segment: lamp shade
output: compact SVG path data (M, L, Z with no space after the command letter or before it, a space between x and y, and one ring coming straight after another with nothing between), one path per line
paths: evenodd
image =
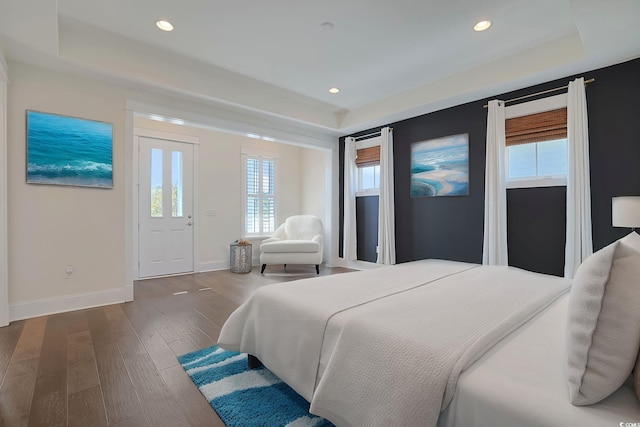
M615 227L640 228L640 196L624 196L620 197L612 197L612 225Z

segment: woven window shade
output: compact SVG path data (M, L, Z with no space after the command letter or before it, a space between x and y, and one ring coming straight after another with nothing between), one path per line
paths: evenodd
M506 146L562 139L567 137L567 108L563 108L555 110L549 111L508 119L505 122Z
M380 164L380 146L375 146L357 150L356 163L357 167L373 166Z

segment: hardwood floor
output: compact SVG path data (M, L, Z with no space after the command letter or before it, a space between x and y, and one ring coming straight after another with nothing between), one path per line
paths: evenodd
M234 274L228 270L137 281L134 286L135 298L133 302L18 321L0 329L0 427L36 426L225 426L218 417L178 363L176 356L215 344L224 321L256 288L275 283L316 276L313 266L289 266L285 275L280 266L272 266L262 276L257 268L247 274ZM321 276L351 271L342 268L322 268Z

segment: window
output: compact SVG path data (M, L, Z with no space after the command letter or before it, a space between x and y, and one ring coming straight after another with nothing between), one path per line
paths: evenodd
M379 191L380 185L380 165L374 165L370 166L358 167L358 192L361 193L376 191Z
M244 232L245 236L253 236L268 235L274 232L276 227L276 175L277 159L257 155L243 154L243 165L245 181L244 190L245 213L244 218Z
M567 169L567 138L548 141L516 145L507 147L507 160L508 164L507 173L507 179L512 181L533 178L566 177Z
M560 97L554 97L522 104L507 108L507 119L505 123L506 147L506 182L508 188L540 187L566 185L566 178L568 163L566 95L564 99ZM508 113L513 108L516 112Z
M357 143L356 165L358 169L358 186L356 196L376 195L379 194L380 182L380 137L362 141Z

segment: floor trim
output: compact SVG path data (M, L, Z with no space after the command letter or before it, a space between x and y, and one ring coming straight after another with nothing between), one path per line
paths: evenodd
M20 320L47 315L114 304L121 303L131 300L132 288L124 287L95 292L32 300L9 306L10 321Z

